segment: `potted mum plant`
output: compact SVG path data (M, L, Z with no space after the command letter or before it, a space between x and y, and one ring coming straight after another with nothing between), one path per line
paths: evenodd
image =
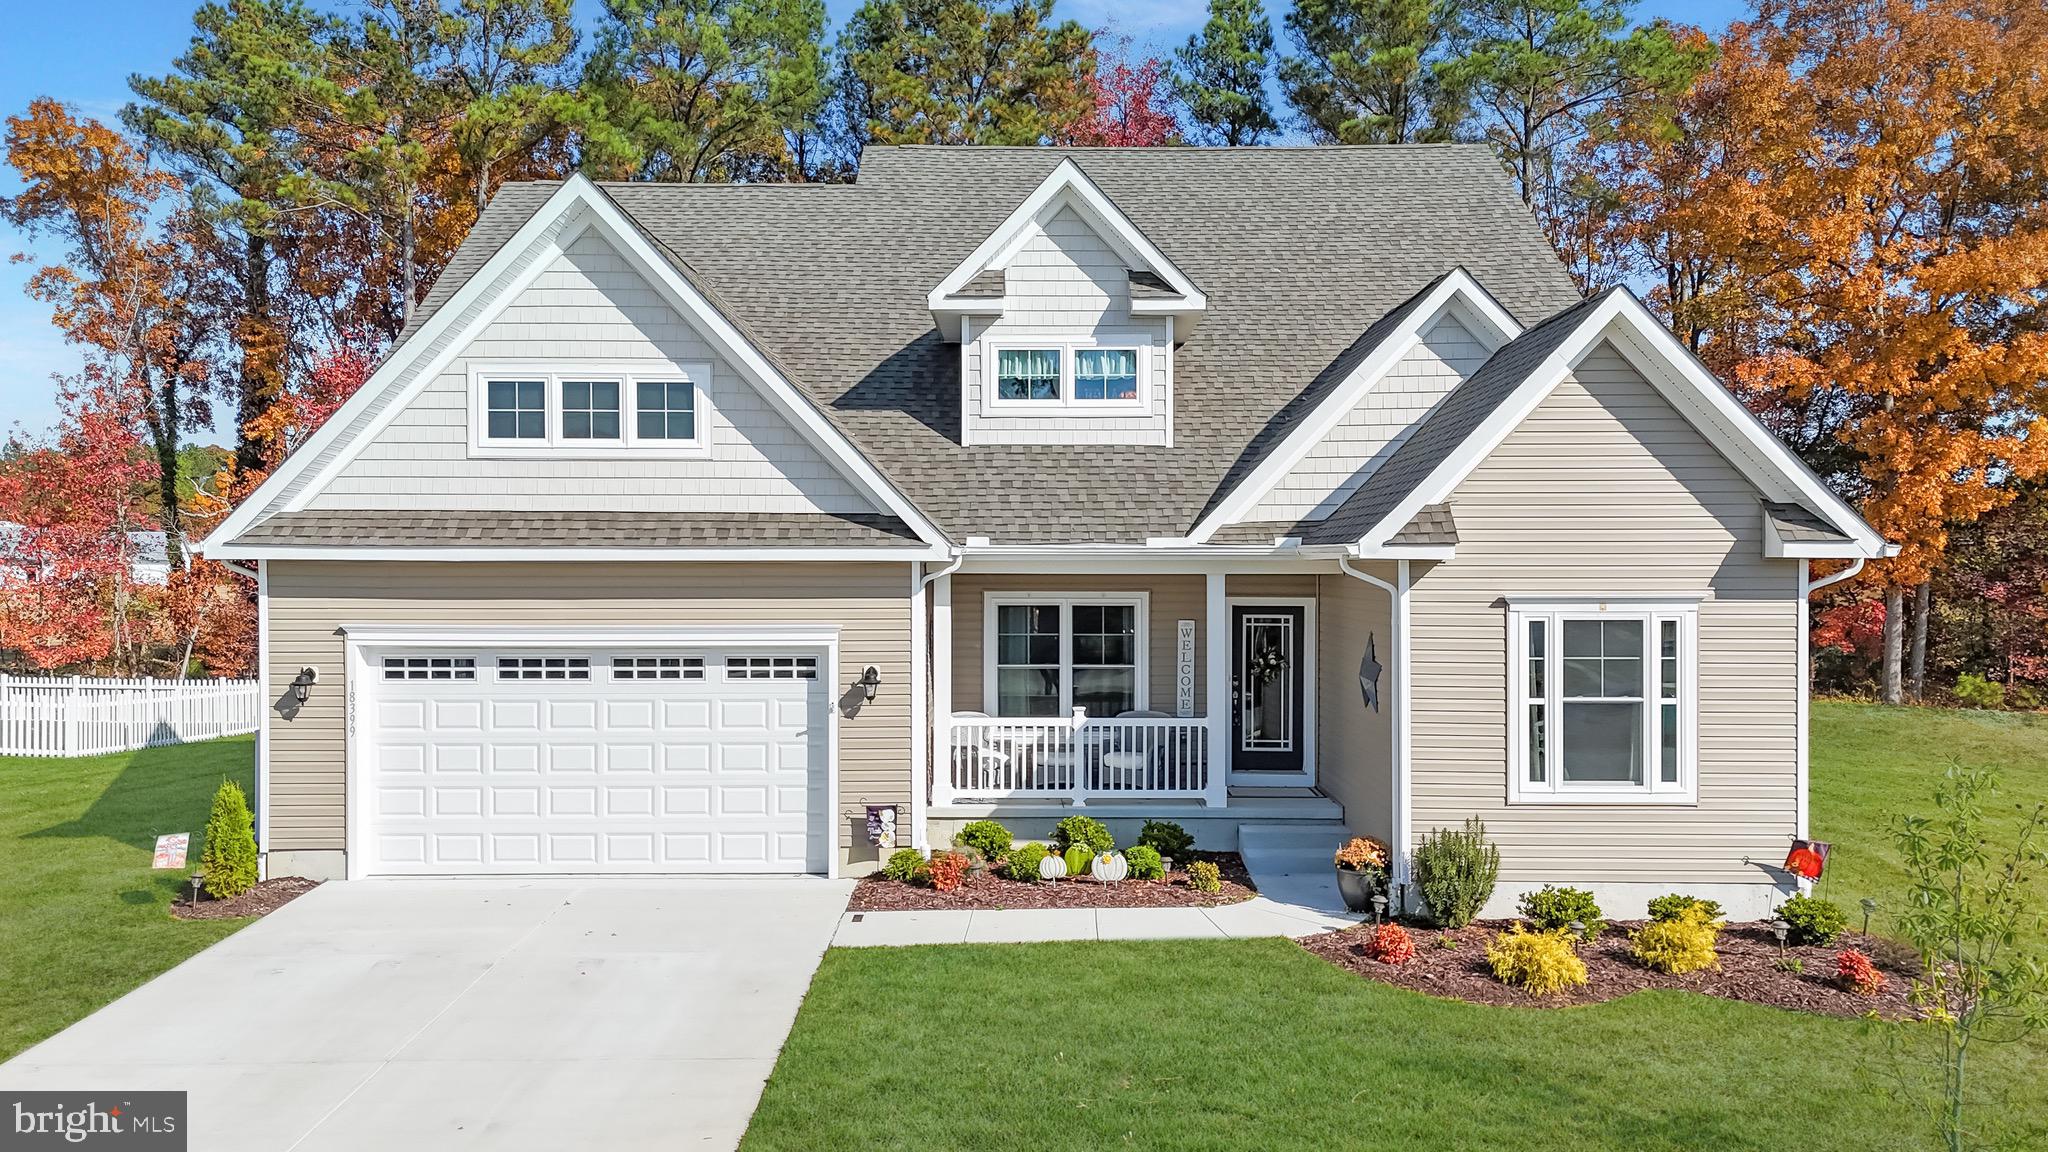
M1384 891L1387 883L1391 851L1386 843L1371 837L1355 837L1337 851L1334 856L1338 887L1347 907L1353 911L1362 912L1371 910L1371 900L1376 891Z

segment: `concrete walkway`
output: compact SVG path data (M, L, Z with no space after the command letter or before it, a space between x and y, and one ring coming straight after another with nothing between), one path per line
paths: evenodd
M1342 838L1328 826L1251 825L1241 829L1241 853L1260 895L1249 901L1215 908L1041 909L851 912L842 915L832 943L836 946L892 946L935 944L1203 938L1299 937L1345 928L1365 918L1346 910L1336 888L1329 856Z
M806 878L754 880L362 881L324 885L0 1066L0 1087L90 1093L180 1089L189 1093L189 1147L214 1151L734 1148L742 1135L853 883Z

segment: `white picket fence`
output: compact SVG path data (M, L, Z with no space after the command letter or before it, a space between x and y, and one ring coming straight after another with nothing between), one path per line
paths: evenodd
M0 755L51 756L88 756L255 732L259 726L262 704L257 680L60 677L21 677L0 675Z

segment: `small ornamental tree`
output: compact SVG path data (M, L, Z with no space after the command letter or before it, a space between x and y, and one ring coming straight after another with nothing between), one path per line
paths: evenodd
M204 874L203 888L214 899L230 899L249 891L257 884L257 851L251 812L242 790L231 780L224 780L215 795L210 816L205 827L201 864Z
M2013 1113L1987 1085L1970 1055L1981 1046L2021 1042L2048 1024L2048 968L2032 950L2042 938L2043 917L2031 893L2048 860L2048 803L2020 809L2018 830L2002 844L1994 844L1984 808L1998 787L1998 774L1990 769L1951 767L1935 791L1936 816L1899 815L1892 820L1892 834L1910 877L1905 908L1897 920L1903 935L1919 949L1923 971L1909 994L1922 1019L1900 1021L1890 1033L1902 1069L1901 1092L1924 1101L1934 1115L1942 1146L1953 1151L2000 1143L1990 1126Z

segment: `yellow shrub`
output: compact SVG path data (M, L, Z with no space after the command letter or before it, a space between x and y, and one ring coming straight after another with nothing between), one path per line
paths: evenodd
M1488 946L1486 956L1496 977L1508 984L1520 986L1536 996L1560 993L1572 987L1585 985L1588 981L1587 967L1577 955L1568 930L1529 933L1518 923L1495 937Z
M1705 911L1697 906L1686 908L1676 919L1653 921L1631 936L1632 952L1636 959L1652 969L1672 974L1680 974L1715 967L1717 963L1716 944L1721 921L1709 919Z

